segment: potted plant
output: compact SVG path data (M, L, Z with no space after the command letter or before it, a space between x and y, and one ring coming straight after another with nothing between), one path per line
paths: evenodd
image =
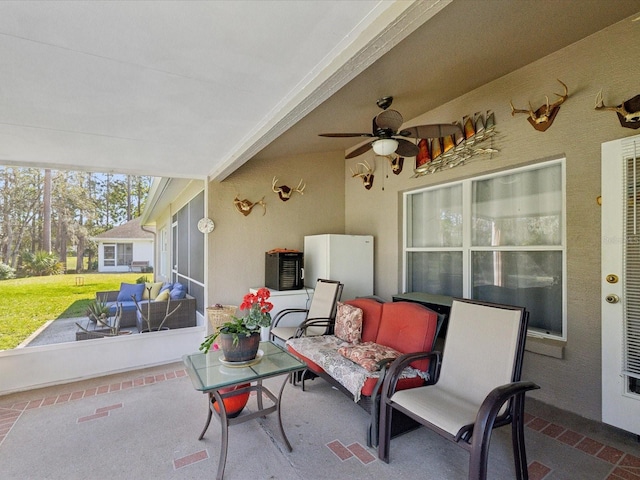
M131 333L128 331L120 331L120 322L122 314L122 308L121 304L116 304L116 311L112 320L110 317L109 308L102 299L96 299L88 306L87 313L89 321L85 327L76 322L76 326L80 329L76 333L76 340L84 340L94 338L112 337ZM94 330L89 330L89 323L96 323Z
M110 308L106 301L102 298L97 298L88 305L87 309L86 314L92 323L96 323L99 319L106 320L109 316Z
M271 316L269 312L273 309L273 304L269 302L270 292L267 288L260 288L255 294L251 293L244 296L240 309L249 311L244 317L231 316L231 320L224 322L217 327L213 333L207 336L200 346L200 350L205 354L209 351L214 341L219 338L221 348L227 361L245 361L254 359L257 353L260 339L260 329L271 325Z

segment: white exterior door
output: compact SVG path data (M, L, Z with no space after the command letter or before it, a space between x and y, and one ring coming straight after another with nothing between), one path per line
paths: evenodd
M601 241L602 263L602 421L640 436L640 135L602 144L602 237Z

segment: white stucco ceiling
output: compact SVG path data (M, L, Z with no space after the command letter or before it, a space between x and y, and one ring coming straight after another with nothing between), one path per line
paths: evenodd
M255 155L267 157L350 147L354 141L319 139L316 134L325 131L361 131L370 128L370 118L377 112L376 97L395 95L394 107L410 118L640 11L640 0L544 0L530 1L498 0L410 1L340 0L226 1L192 2L48 1L0 1L0 164L133 173L171 177L222 178Z

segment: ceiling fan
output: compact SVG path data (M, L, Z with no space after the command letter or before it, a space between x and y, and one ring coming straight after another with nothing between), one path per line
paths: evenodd
M398 131L404 121L402 116L397 110L389 109L394 98L389 96L378 99L376 103L383 111L374 117L372 123L372 133L323 133L318 136L339 138L350 137L368 137L376 139L355 149L346 155L346 159L354 158L372 149L377 155L386 156L394 153L403 157L415 157L419 152L418 146L405 138L440 138L460 132L460 126L452 124L434 124L415 126Z

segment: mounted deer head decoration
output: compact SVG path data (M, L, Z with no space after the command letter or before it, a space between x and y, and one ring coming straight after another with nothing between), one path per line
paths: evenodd
M605 106L602 97L602 90L600 90L596 97L595 109L603 111L616 111L621 126L634 129L640 128L640 94L624 102L620 105L615 107Z
M373 169L366 161L357 163L355 172L352 168L351 170L352 174L352 178L360 177L362 179L364 187L368 190L372 187L374 179Z
M404 158L396 154L388 155L382 157L387 159L393 174L398 175L402 172L404 162Z
M565 91L563 95L555 94L559 98L555 102L550 104L548 96L546 96L546 103L534 111L530 102L529 105L529 109L516 109L511 100L512 116L513 116L517 113L524 113L529 115L528 121L536 130L544 132L551 126L559 110L560 106L568 97L568 88L563 82L558 79L558 82L563 86Z
M278 187L276 184L278 180L275 176L272 182L272 191L278 194L279 198L283 201L286 201L290 199L293 193L298 193L303 195L303 191L306 186L307 185L303 183L303 179L301 179L297 187L293 188L283 185Z
M246 199L241 200L236 196L233 203L236 208L239 212L245 216L249 215L254 207L257 205L261 205L263 208L263 217L266 212L266 204L264 201L264 197L259 201L254 203Z

